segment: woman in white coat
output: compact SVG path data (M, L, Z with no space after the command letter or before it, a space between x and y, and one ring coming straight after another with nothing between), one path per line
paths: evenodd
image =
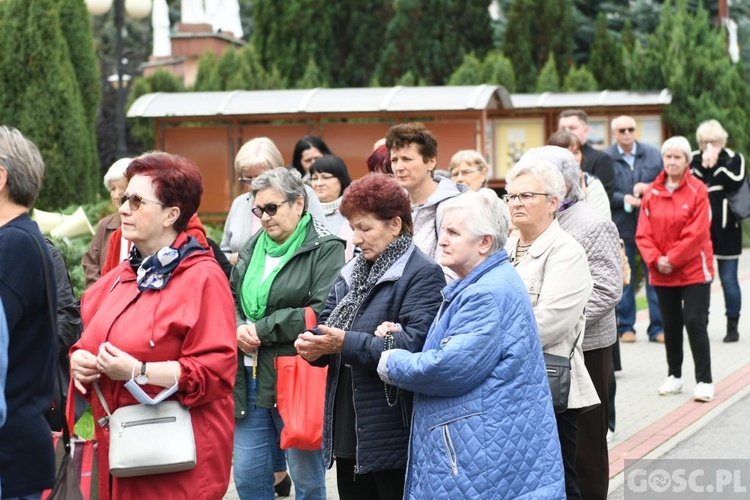
M567 499L581 498L575 466L578 414L600 403L597 393L586 369L581 346L585 324L584 309L592 290L591 277L584 248L561 228L555 217L560 203L566 192L565 182L557 167L547 161L535 158L519 162L506 176L507 192L505 198L509 205L512 224L518 229L518 235L510 239L506 247L512 262L523 280L531 299L537 324L543 352L568 358L573 352L571 363L571 384L567 410L556 414L557 423L565 473Z

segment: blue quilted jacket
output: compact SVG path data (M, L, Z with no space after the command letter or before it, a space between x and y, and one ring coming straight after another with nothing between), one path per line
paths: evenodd
M561 499L565 497L563 466L546 372L532 307L522 281L509 263L506 251L502 250L475 268L467 277L444 288L441 309L431 327L421 353L394 350L387 359L387 375L396 385L415 394L405 498Z
M367 296L357 312L350 328L346 331L342 354L323 356L313 364L329 364L327 383L323 435L323 455L327 468L332 466L334 404L352 404L348 402L337 402L335 398L341 363L351 365L356 421L356 471L360 474L381 470L406 468L411 408L411 394L403 394L396 407L389 407L386 401L383 384L376 371L384 343L383 339L373 335L375 330L384 320L399 323L402 329L394 334L395 347L419 352L440 304L440 291L446 285L442 268L412 244L410 249L391 266L375 285L366 292ZM320 323L324 323L336 305L348 293L354 259L342 269L329 294L324 312L319 317Z

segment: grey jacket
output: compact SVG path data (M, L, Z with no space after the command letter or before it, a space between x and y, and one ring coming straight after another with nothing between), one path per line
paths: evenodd
M424 204L412 207L412 215L414 228L413 241L416 246L435 261L439 263L443 251L437 244L439 237L442 220L442 215L437 213L441 203L460 194L468 188L462 185L457 185L447 179L442 179L438 184L437 190L430 196ZM443 267L448 283L454 280L458 277L447 268Z
M585 308L586 323L582 347L584 352L611 346L616 340L617 328L615 314L615 308L622 295L622 272L618 230L615 224L594 211L586 201L579 201L557 214L560 226L577 241L581 244L585 251L593 284L592 292Z

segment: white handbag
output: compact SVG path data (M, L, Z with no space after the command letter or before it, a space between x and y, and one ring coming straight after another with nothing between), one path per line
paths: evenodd
M96 381L94 387L105 411L109 415L99 422L103 426L108 424L110 429L109 458L110 474L115 477L131 477L184 471L195 468L197 462L195 441L189 409L175 401L166 401L153 405L136 404L122 407L111 413Z

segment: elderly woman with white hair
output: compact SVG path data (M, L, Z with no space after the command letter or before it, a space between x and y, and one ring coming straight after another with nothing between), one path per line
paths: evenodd
M668 371L668 377L658 390L660 395L676 394L682 391L683 327L686 328L695 366L696 385L693 399L702 402L712 401L714 394L711 371L710 346L707 329L710 300L710 286L713 279L713 249L710 232L711 219L707 187L692 175L689 168L692 156L690 144L685 137L675 136L664 142L661 149L664 168L644 194L636 235L636 243L643 259L649 270L649 279L656 292L664 328Z
M458 279L443 289L443 305L429 331L422 351L415 353L402 349L386 350L381 356L377 371L385 382L414 393L414 405L405 498L451 498L469 495L479 498L515 498L524 497L560 499L565 497L564 477L549 387L533 310L522 281L514 270L504 249L508 225L507 209L491 190L481 189L477 192L467 192L444 203L441 208L442 230L438 243L443 250L440 263L458 274ZM385 335L389 324L378 327L377 335Z
M692 153L691 172L694 176L704 182L707 188L712 216L711 221L711 236L724 298L727 323L724 342L735 342L739 340L738 324L741 310L741 291L738 279L738 268L739 258L742 252L742 222L732 211L727 200L727 196L737 191L746 181L745 159L741 154L726 147L728 133L716 119L701 122L695 135L701 149Z
M233 200L224 227L223 235L220 247L232 265L236 264L238 257L238 252L247 241L262 228L259 218L252 217L253 197L249 192L240 195ZM284 160L279 150L272 140L266 137L258 137L246 142L240 149L235 158L234 166L239 175L238 182L250 189L254 179L263 173L272 169L285 166ZM306 186L308 204L306 210L319 221L325 223L325 214L318 198L310 187Z
M101 277L101 271L106 261L110 236L120 225L119 205L120 207L119 196L126 190L128 183L125 173L127 168L132 160L131 158L123 158L114 162L110 167L104 177L103 182L110 195L111 202L114 209L114 213L103 218L98 222L95 233L86 252L81 261L85 275L85 288L89 287ZM118 260L123 260L128 256L125 252ZM125 249L127 253L127 245L121 245Z
M545 146L528 151L520 161L536 158L549 161L559 169L565 181L567 191L557 212L557 219L562 229L572 236L585 250L593 285L592 293L585 307L586 323L582 346L586 368L593 382L600 400L609 401L610 378L612 373L612 346L616 342L617 330L615 308L622 295L622 269L618 230L614 222L602 215L587 202L580 182L581 174L579 163L568 149L555 146ZM603 404L580 415L576 464L581 492L584 498L606 498L609 480L607 436L609 417L609 405Z
M561 228L556 216L567 191L564 178L555 165L543 159L530 158L517 163L506 176L507 188L506 200L509 204L511 221L518 228L518 236L510 239L507 248L511 260L524 282L533 306L542 347L544 353L569 358L571 367L570 378L570 391L566 409L557 413L556 417L564 467L567 498L581 498L575 465L576 459L577 426L578 414L597 405L600 401L585 365L581 344L586 321L585 308L592 292L592 281L585 250L575 239Z

